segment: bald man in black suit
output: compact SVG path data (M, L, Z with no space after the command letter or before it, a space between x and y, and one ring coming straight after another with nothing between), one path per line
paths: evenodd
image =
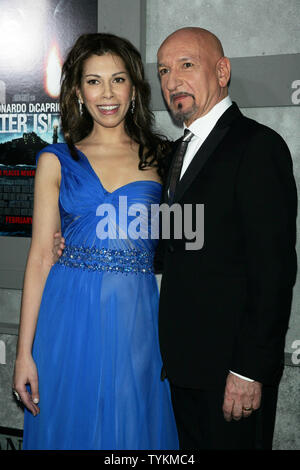
M158 254L163 261L159 317L159 334L163 365L162 377L168 377L171 386L173 405L182 449L270 449L272 445L278 386L283 367L285 337L288 326L293 289L296 273L295 237L296 229L297 197L290 153L283 139L273 130L243 116L238 107L229 97L230 61L225 57L221 43L215 35L201 28L183 28L170 35L158 50L158 71L165 100L175 119L180 120L192 135L178 176L178 151L182 140L176 141L162 203L179 204L183 212L186 205L204 204L204 245L199 249L187 249L187 238L162 240ZM174 175L178 182L173 190Z

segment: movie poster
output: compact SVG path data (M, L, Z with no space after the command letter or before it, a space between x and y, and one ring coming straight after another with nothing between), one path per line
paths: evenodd
M31 237L35 162L37 152L50 143L63 142L60 126L59 113L59 97L61 70L62 64L67 52L81 33L97 32L97 0L0 0L0 208L0 235L26 237Z

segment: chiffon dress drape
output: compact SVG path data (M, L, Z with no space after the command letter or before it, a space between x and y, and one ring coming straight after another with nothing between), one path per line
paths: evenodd
M23 449L105 450L124 449L178 449L178 441L168 382L160 380L161 362L158 339L158 286L153 270L153 258L158 239L151 239L151 205L159 205L162 187L158 182L146 180L129 183L112 192L106 191L85 155L78 150L79 161L72 159L66 144L52 144L42 150L55 154L61 164L61 178L59 205L63 235L66 241L66 247L62 256L51 268L44 288L33 347L33 355L38 371L40 400L40 413L35 417L25 409ZM139 230L141 237L135 237Z

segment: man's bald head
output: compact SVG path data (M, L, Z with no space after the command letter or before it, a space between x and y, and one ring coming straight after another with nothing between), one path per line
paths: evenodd
M189 41L190 38L198 41L202 48L206 49L210 54L213 54L213 57L218 59L224 56L224 51L221 42L218 37L211 32L203 28L197 27L186 27L179 29L169 35L163 42L160 47L158 51L169 41L173 39L177 39L183 41Z

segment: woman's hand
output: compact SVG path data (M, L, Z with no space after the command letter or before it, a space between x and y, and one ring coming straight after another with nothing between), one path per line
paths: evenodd
M22 402L31 413L35 416L40 412L39 406L36 404L39 402L38 381L38 376L36 366L32 356L24 358L17 358L15 364L14 376L13 385L13 390L17 392ZM28 392L26 385L30 385L31 393Z
M65 247L65 240L62 236L61 232L56 232L54 235L54 240L52 252L53 254L53 263L55 264L58 260L62 254L63 251Z

